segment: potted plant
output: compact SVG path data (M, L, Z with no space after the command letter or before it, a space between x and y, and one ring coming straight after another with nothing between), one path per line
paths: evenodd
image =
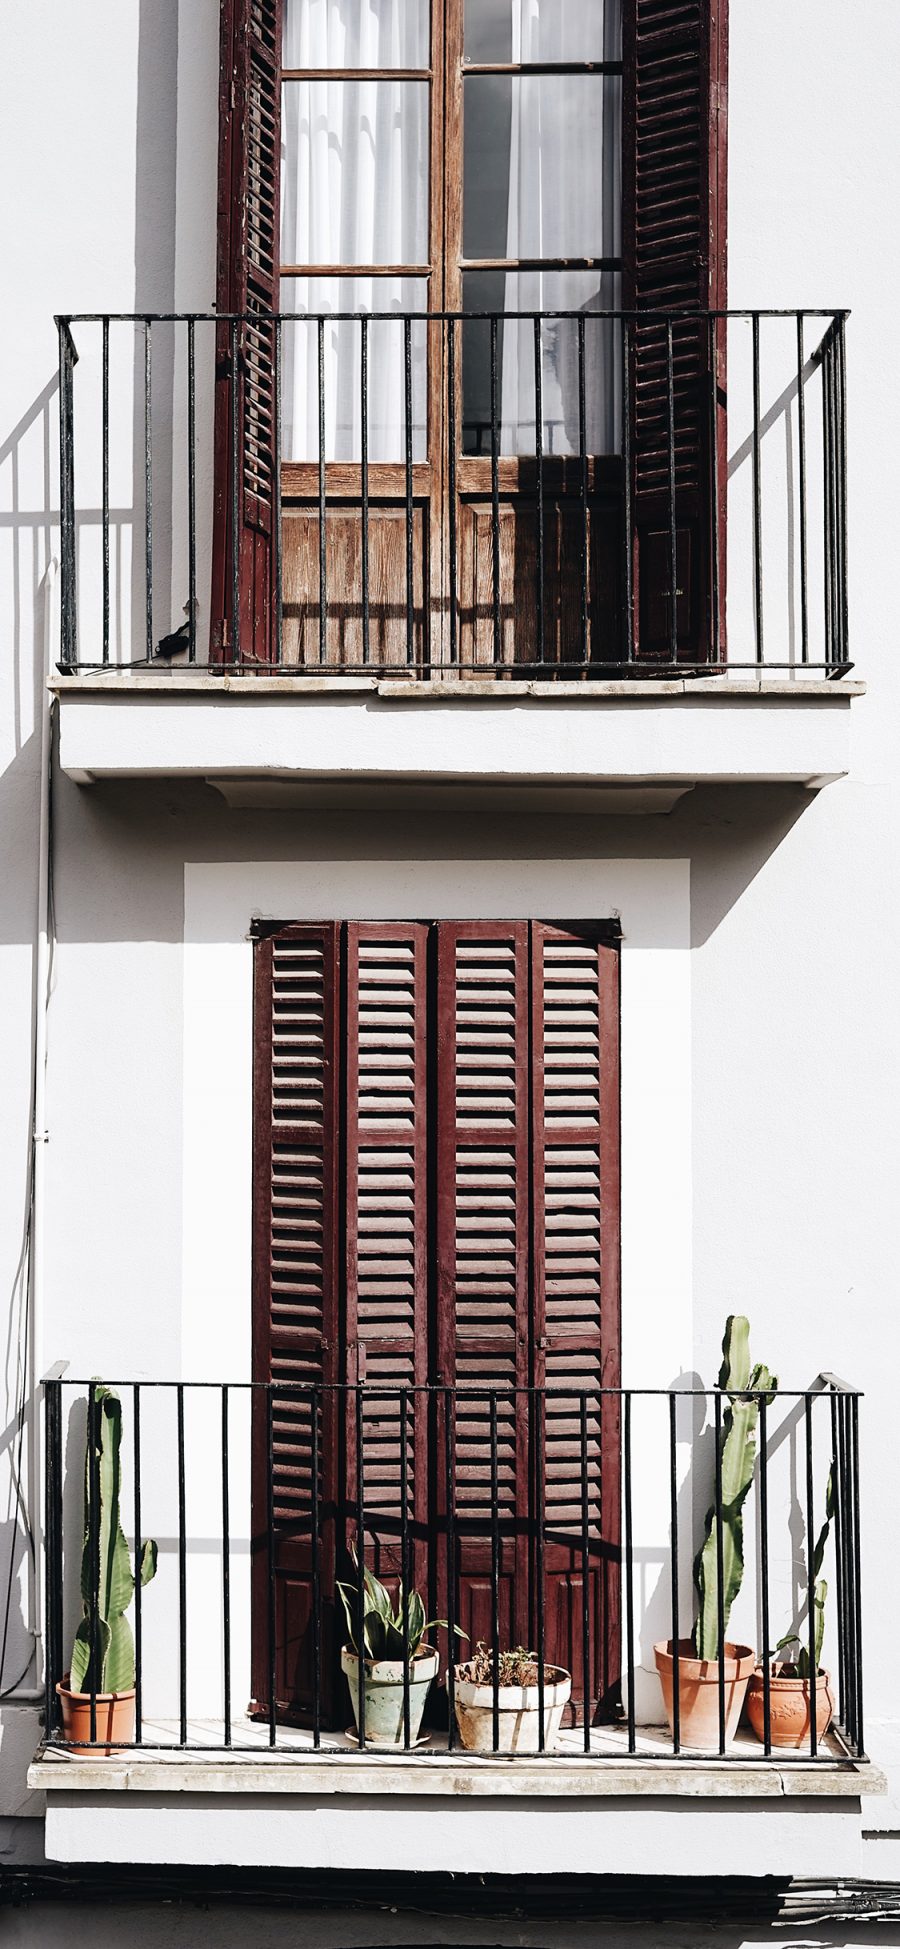
M479 1641L470 1660L454 1668L454 1709L461 1742L466 1750L483 1753L539 1752L540 1696L538 1659L534 1652L521 1647L500 1651L497 1662L498 1736L494 1745L494 1662L492 1650ZM561 1667L545 1663L543 1670L543 1751L552 1752L558 1737L564 1708L571 1696L571 1675Z
M84 1536L81 1570L82 1618L75 1635L70 1669L56 1688L61 1705L64 1739L77 1747L103 1746L108 1756L112 1745L129 1744L133 1738L135 1707L135 1656L131 1629L125 1614L136 1588L129 1551L120 1521L122 1406L115 1391L98 1385L87 1414L84 1492ZM157 1572L157 1543L147 1539L142 1548L139 1571L142 1587L148 1584ZM97 1485L95 1556L92 1566L92 1483ZM96 1608L92 1631L92 1580L96 1580ZM91 1690L94 1694L94 1737L91 1731Z
M365 1743L377 1747L395 1748L404 1745L404 1672L408 1659L409 1739L412 1746L418 1740L426 1699L439 1665L438 1650L423 1642L427 1629L444 1624L442 1620L426 1621L425 1609L418 1591L400 1585L396 1607L388 1590L365 1566L363 1570L363 1657L357 1639L359 1608L359 1585L338 1583L347 1620L349 1642L342 1647L341 1664L348 1681L355 1724L359 1731L360 1666L363 1674Z
M797 1645L797 1657L781 1661L769 1659L769 1726L770 1742L773 1747L800 1749L810 1741L811 1695L809 1645L801 1636L799 1627L792 1628L779 1641L775 1653ZM825 1519L816 1542L813 1557L813 1580L816 1723L817 1739L823 1738L829 1727L835 1708L829 1673L820 1664L824 1632L827 1583L820 1575L834 1511L833 1473L829 1471L826 1493ZM762 1666L751 1675L747 1697L747 1717L759 1741L765 1740L765 1683Z
M749 1323L745 1316L728 1316L723 1339L723 1359L717 1386L729 1396L719 1435L721 1517L714 1501L706 1515L703 1539L693 1566L699 1607L691 1638L679 1641L677 1668L680 1744L715 1751L719 1745L720 1660L724 1668L725 1737L730 1740L735 1733L756 1658L751 1647L729 1641L725 1636L732 1607L743 1582L743 1508L754 1474L759 1396L774 1394L778 1381L762 1363L750 1368ZM671 1639L653 1646L666 1714L674 1735L675 1657ZM721 1623L723 1643L719 1642L719 1553L722 1562Z

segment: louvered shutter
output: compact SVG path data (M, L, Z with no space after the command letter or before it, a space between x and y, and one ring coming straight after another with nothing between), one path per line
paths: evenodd
M587 1687L592 1709L611 1700L617 1680L619 1488L618 1403L611 1397L602 1402L597 1390L619 1386L619 1061L618 951L588 926L563 928L533 922L531 961L532 1050L533 1382L547 1391L541 1446L545 1521L544 1606L550 1655L573 1673L573 1699L579 1719L584 1695L582 1448L587 1463L589 1633Z
M229 326L218 327L215 435L215 507L211 642L213 658L231 661L239 644L241 660L272 660L275 490L275 345L271 315L278 310L281 26L282 0L221 0L220 71L220 119L217 307L221 311L248 315L237 331L237 371L234 367L235 340ZM239 629L235 630L233 612L233 455L235 427L237 439Z
M624 303L637 311L706 312L726 305L725 258L726 0L627 0L623 23L624 88L623 199ZM717 640L712 609L713 448L724 440L724 327L717 328L711 347L706 315L695 323L675 323L673 336L675 504L677 539L676 654L685 661L707 661ZM671 554L669 524L669 377L666 327L637 317L631 365L631 429L636 653L641 660L658 661L671 654ZM719 547L719 612L724 615L724 546ZM716 407L710 413L710 356L716 360ZM725 654L720 621L718 652Z
M367 1562L391 1586L401 1574L402 1513L405 1496L410 1576L420 1585L425 1567L428 1479L422 1460L426 1453L428 1414L423 1388L428 1379L428 1295L426 962L429 930L425 924L352 923L346 929L346 1378L373 1391L363 1399L363 1499ZM353 1525L358 1484L355 1424L347 1429L348 1484ZM402 1390L406 1390L405 1467L401 1444Z
M437 1322L439 1378L459 1389L455 1409L455 1464L460 1583L458 1621L472 1642L491 1635L491 1569L492 1449L490 1390L496 1390L497 1507L501 1534L499 1607L502 1642L523 1643L528 1629L528 1543L521 1519L527 1508L528 1432L527 1399L513 1392L529 1385L530 1242L529 1237L528 923L446 923L438 928Z
M253 1379L309 1386L338 1380L338 929L327 925L293 925L257 942L255 951L254 1312ZM277 1702L280 1711L305 1716L311 1707L313 1676L313 1396L276 1391L273 1396L272 1492L276 1541L275 1616ZM325 1713L330 1710L335 1648L334 1587L338 1482L338 1436L333 1395L322 1393L318 1424L318 1563L322 1593L322 1666ZM269 1675L267 1523L270 1465L265 1396L255 1396L253 1436L253 1691L258 1706L268 1705Z

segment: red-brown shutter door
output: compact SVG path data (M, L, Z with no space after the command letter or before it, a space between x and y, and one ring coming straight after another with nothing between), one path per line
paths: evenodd
M217 309L248 316L235 329L218 327L215 433L215 477L211 655L217 660L269 661L274 659L274 548L276 440L275 419L275 338L270 316L278 310L280 121L282 0L221 0ZM237 502L238 625L235 629L233 595L235 490Z
M530 1289L529 1214L528 923L445 922L438 926L437 1334L439 1379L462 1390L455 1405L455 1468L459 1581L457 1621L472 1643L491 1638L492 1466L491 1390L496 1390L496 1508L500 1539L499 1624L501 1644L523 1643L528 1631L528 1538L523 1519L527 1511L528 1441L527 1396L513 1390L528 1388Z
M544 1549L543 1590L535 1589L535 1605L545 1616L545 1656L572 1671L574 1711L580 1722L586 1681L590 1715L614 1698L618 1673L619 1418L617 1399L600 1397L597 1390L619 1386L619 1021L617 948L598 940L596 929L532 924L531 1014L533 1293L533 1382L549 1391L535 1461L543 1460ZM589 1601L587 1643L584 1625L585 1566ZM584 1465L588 1497L581 1488Z
M327 1386L338 1380L338 928L332 925L297 925L258 941L255 948L254 1313L254 1380ZM313 1428L312 1395L273 1393L273 1451L270 1459L264 1393L255 1398L253 1437L253 1693L258 1707L268 1705L269 1671L267 1524L271 1476L275 1529L275 1621L276 1695L279 1713L307 1719L313 1702L313 1515L317 1499L321 1589L323 1716L331 1713L336 1642L333 1598L339 1480L334 1395L321 1395L317 1430ZM313 1482L314 1443L318 1441L319 1479Z
M624 304L638 312L706 312L726 305L726 142L727 0L626 0L623 21L624 90L623 203ZM720 448L724 435L724 327L718 328L711 348L707 316L694 323L674 323L672 361L676 537L676 646L679 660L702 663L725 644L712 615L713 444ZM671 656L671 550L669 526L669 353L666 326L637 318L630 370L636 653L641 660L657 661ZM717 403L713 430L709 381L711 353L717 363ZM724 547L718 548L719 617L724 616Z
M402 1576L403 1512L405 1506L408 1574L419 1588L426 1573L428 1521L427 1400L421 1391L428 1379L427 1047L426 1034L428 927L419 923L350 923L346 929L346 1379L372 1390L363 1401L363 1510L367 1562L393 1589ZM347 1434L349 1512L354 1536L357 1530L358 1465L355 1418L351 1413ZM405 1415L405 1443L401 1443L401 1420Z

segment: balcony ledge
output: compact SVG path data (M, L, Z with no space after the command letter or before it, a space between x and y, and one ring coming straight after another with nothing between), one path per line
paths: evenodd
M547 809L664 812L696 784L791 783L814 790L846 774L850 765L850 704L865 688L859 681L746 677L643 679L639 682L476 680L409 681L395 677L237 676L185 669L164 672L108 670L57 677L51 684L60 714L60 762L67 775L82 784L105 778L192 777L207 780L235 805L306 803L317 795L327 803L386 802L385 789L398 791L404 804L437 792L436 805L523 793Z

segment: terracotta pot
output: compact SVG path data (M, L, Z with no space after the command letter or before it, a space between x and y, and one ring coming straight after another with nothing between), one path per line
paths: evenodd
M539 1753L539 1688L536 1683L523 1686L499 1686L498 1691L499 1709L498 1752ZM454 1709L462 1747L468 1751L491 1754L493 1750L493 1686L461 1678L457 1667L454 1677ZM562 1668L545 1665L544 1704L544 1753L552 1752L557 1742L564 1709L571 1695L571 1675Z
M772 1747L799 1749L810 1746L810 1681L796 1676L785 1676L783 1665L775 1663L770 1668L770 1738ZM818 1739L822 1739L829 1728L835 1707L829 1672L819 1668L816 1681L816 1731ZM751 1726L759 1741L764 1743L764 1681L762 1669L757 1669L750 1678L747 1696L747 1715Z
M68 1672L64 1680L57 1684L56 1691L61 1705L64 1742L73 1742L72 1757L95 1758L101 1753L109 1758L114 1747L133 1744L135 1715L135 1689L117 1693L96 1695L95 1740L91 1741L91 1699L89 1693L74 1692L67 1688Z
M679 1696L679 1745L716 1753L719 1749L719 1661L697 1659L690 1639L679 1640L678 1692ZM734 1738L748 1686L756 1661L756 1655L750 1647L726 1641L724 1662L725 1730L726 1743ZM674 1659L672 1640L655 1644L654 1653L661 1684L666 1715L673 1732Z

